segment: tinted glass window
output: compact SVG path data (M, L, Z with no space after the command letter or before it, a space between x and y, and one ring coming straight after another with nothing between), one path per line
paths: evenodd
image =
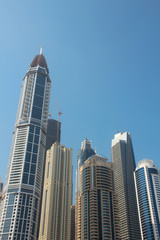
M36 165L35 164L31 164L31 168L30 173L35 174L36 169Z
M39 96L35 94L34 99L33 105L35 106L42 107L43 103L43 97Z
M32 144L30 143L28 143L27 147L27 151L30 152L31 152L32 148Z
M32 163L36 163L37 159L37 155L36 154L32 154Z
M26 159L25 160L26 162L30 162L31 154L32 153L27 152L26 155Z
M34 139L34 143L38 144L39 142L39 136L37 135L35 135Z
M30 133L28 139L29 142L32 142L33 140L33 134Z
M5 220L3 232L9 232L10 227L11 219L9 220Z
M33 133L34 131L34 126L32 124L30 127L30 132Z
M30 196L27 196L27 199L26 206L30 205L29 204L29 202Z
M30 175L29 183L30 185L34 185L34 181L35 175Z
M37 74L37 81L35 82L39 83L39 84L44 86L45 84L45 80L46 76L41 74Z
M38 151L38 145L36 144L34 144L33 151L33 153L37 153Z
M32 116L33 118L41 120L42 110L43 109L33 106L32 112Z
M28 174L30 165L29 163L25 163L24 168L24 172L27 172Z
M26 195L24 194L23 196L22 205L26 205L25 204Z
M36 132L34 133L39 134L40 132L40 127L36 127Z
M3 234L2 236L2 240L8 240L8 234Z
M9 196L8 205L13 205L14 204L15 194L10 194Z
M7 209L6 218L12 218L13 206L8 206Z
M28 182L28 175L29 174L25 173L24 172L23 177L22 183L27 184Z
M40 85L36 84L35 90L35 94L36 94L42 97L44 96L44 87Z

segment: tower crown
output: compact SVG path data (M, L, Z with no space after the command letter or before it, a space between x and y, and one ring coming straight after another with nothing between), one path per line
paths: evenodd
M49 74L49 70L44 56L42 55L44 54L39 54L37 55L36 55L31 64L30 67L37 67L39 65L41 67L45 68Z

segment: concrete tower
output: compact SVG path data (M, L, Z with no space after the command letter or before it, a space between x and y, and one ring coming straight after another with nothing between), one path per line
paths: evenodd
M23 80L21 93L17 116L14 130L13 139L5 184L2 197L3 201L3 208L1 212L0 235L1 239L24 239L37 240L38 224L42 185L43 175L44 161L46 138L46 134L48 118L49 99L51 82L49 76L49 72L46 61L41 52L40 54L35 57L30 66Z
M136 195L135 191L134 178L133 174L135 169L135 162L130 133L127 132L123 133L119 133L115 135L112 141L112 145L111 149L113 168L114 182L115 192L117 197L117 201L119 213L120 225L120 238L126 240L130 239L134 240L140 239L140 233L138 217L138 213L136 201Z
M154 164L152 160L145 159L141 161L140 161L137 168L136 169L134 174L135 178L137 201L139 217L141 234L142 240L149 239L153 239L157 240L160 239L160 173L156 166Z
M43 196L41 212L40 229L39 236L39 240L53 239L56 240L66 240L70 239L71 221L71 216L72 194L72 149L66 148L58 143L52 145L51 149L47 151L47 155L46 162L44 183L43 192Z

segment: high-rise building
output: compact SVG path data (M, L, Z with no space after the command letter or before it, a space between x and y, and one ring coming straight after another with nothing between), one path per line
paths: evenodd
M75 240L75 205L72 205L71 208L71 227L70 240Z
M130 239L134 240L140 239L140 231L138 217L138 212L137 208L135 188L134 181L134 175L133 175L135 168L135 162L133 150L130 133L126 132L124 133L119 133L115 135L112 141L112 145L111 149L113 168L114 184L115 192L117 199L117 204L119 213L120 227L120 238L126 240Z
M160 172L154 164L152 160L145 159L141 161L140 161L137 168L136 169L134 174L135 180L136 190L138 209L140 225L141 234L142 240L149 239L159 240L160 238Z
M118 216L116 211L117 209L115 204L113 184L112 177L113 174L112 169L112 165L107 159L97 155L93 155L85 161L83 165L80 166L80 189L79 200L76 207L78 208L77 214L76 229L77 233L76 235L76 239L90 239L94 240L105 239L119 239Z
M61 123L54 119L48 119L47 131L46 142L46 151L51 148L51 147L56 141L60 142L61 132Z
M77 209L80 207L79 201L80 203L80 166L90 157L96 154L93 148L92 149L91 141L89 141L86 137L85 139L81 144L81 148L78 153L77 157L77 161L76 178L76 193L75 200L76 198L75 213L75 236L77 240L77 234L79 234L77 229L76 229L78 225L79 217L78 212L81 210Z
M41 53L35 57L30 66L23 80L20 99L14 132L13 139L5 184L3 194L3 208L1 214L0 233L0 237L2 240L7 239L17 240L18 239L25 239L36 240L38 235L38 224L42 186L44 162L48 114L50 91L51 82L49 76L49 72L46 61L42 53Z
M39 236L39 240L47 239L62 240L66 240L70 239L71 217L72 193L72 149L66 147L56 142L47 152L46 162L44 183L43 192L43 198L42 202L41 215Z
M3 183L1 181L1 177L0 180L0 203L1 201L2 195Z
M2 197L3 183L1 181L1 177L0 179L0 217L1 217L2 203ZM0 220L1 220L1 219L0 218Z

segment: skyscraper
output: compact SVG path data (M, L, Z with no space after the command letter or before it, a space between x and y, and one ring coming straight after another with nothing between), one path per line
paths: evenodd
M77 238L77 234L79 234L77 228L79 220L78 214L80 205L79 203L80 199L80 167L87 159L93 155L95 155L95 151L93 149L91 145L91 141L89 141L86 137L85 139L81 144L81 148L78 153L77 157L77 161L76 178L76 194L75 199L76 197L75 214L75 226L76 240Z
M29 239L33 240L37 239L37 234L39 214L39 208L41 196L42 177L43 175L44 161L48 115L50 90L51 82L49 76L49 72L46 61L43 55L39 54L34 58L23 80L21 93L17 116L15 126L7 173L5 185L3 193L3 209L1 214L0 233L0 237L2 240L7 239Z
M71 217L72 193L72 149L67 148L63 146L56 142L47 152L44 183L42 204L40 225L39 240L53 239L56 240L66 240L70 239Z
M60 141L61 133L61 123L58 124L58 121L54 119L48 119L47 131L46 144L46 151L51 148L51 147L53 144L54 143L57 141L61 142ZM58 140L57 137L57 133L58 135Z
M107 159L97 155L93 155L89 158L88 158L80 168L80 189L79 200L77 204L77 208L78 210L77 214L76 239L87 239L97 240L104 239L119 239L119 232L117 215L116 211L117 209L114 200L114 196L112 176L113 172L112 171L112 165Z
M140 161L137 168L136 169L134 174L135 180L136 190L138 209L140 225L141 234L142 240L148 239L152 239L159 240L160 238L160 173L156 166L154 164L152 160L145 159L141 161Z
M113 171L114 181L115 193L117 198L117 202L119 214L120 226L120 235L121 239L126 239L126 240L130 239L134 240L140 239L140 233L138 217L138 213L136 201L136 195L135 191L134 178L133 174L135 169L135 162L133 150L130 133L127 132L123 133L119 133L115 135L112 141L111 153L112 155Z

